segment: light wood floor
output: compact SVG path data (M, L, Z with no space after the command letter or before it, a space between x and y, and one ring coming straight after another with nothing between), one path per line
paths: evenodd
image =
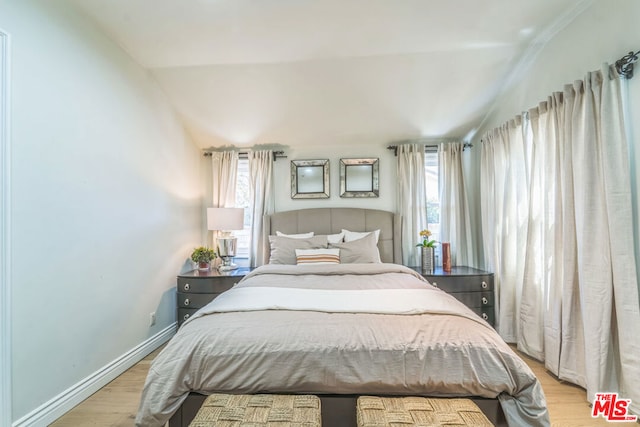
M133 423L144 381L151 362L160 350L156 350L144 359L52 424L53 427L82 427L86 426L105 427L131 427ZM593 419L590 415L590 408L586 400L586 393L584 389L567 383L560 382L552 375L547 372L542 364L526 356L521 354L522 358L532 369L540 381L546 396L553 427L620 426L639 426L634 422L608 424L603 418Z

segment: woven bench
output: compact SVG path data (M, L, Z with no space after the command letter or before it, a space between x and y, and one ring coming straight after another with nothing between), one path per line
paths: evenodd
M394 398L388 397L362 396L357 399L357 427L397 427L418 426L422 427L431 426L493 426L473 401L466 399L407 397L400 397Z
M269 394L245 395L214 394L207 397L202 406L189 426L194 427L237 427L241 426L260 427L321 427L320 400L317 396L309 395L273 395Z

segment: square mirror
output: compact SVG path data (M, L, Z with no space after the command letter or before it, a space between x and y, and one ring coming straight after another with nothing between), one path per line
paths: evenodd
M375 158L369 158L365 159L340 159L340 197L379 197L379 159Z
M317 198L329 198L329 160L324 159L322 160L295 160L291 161L291 199Z

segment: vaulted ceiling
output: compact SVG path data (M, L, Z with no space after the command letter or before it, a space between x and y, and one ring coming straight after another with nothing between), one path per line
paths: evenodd
M409 139L464 138L476 132L504 87L518 83L518 75L551 37L571 22L593 0L181 0L68 0L80 9L158 81L195 142L202 148L225 145L248 146L257 144L308 145L323 143L383 143Z

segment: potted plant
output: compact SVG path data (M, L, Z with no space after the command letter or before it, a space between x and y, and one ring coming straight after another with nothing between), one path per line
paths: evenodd
M202 246L194 249L191 255L191 260L198 264L198 270L203 271L208 271L210 267L211 260L215 258L216 254L214 250L207 247Z

